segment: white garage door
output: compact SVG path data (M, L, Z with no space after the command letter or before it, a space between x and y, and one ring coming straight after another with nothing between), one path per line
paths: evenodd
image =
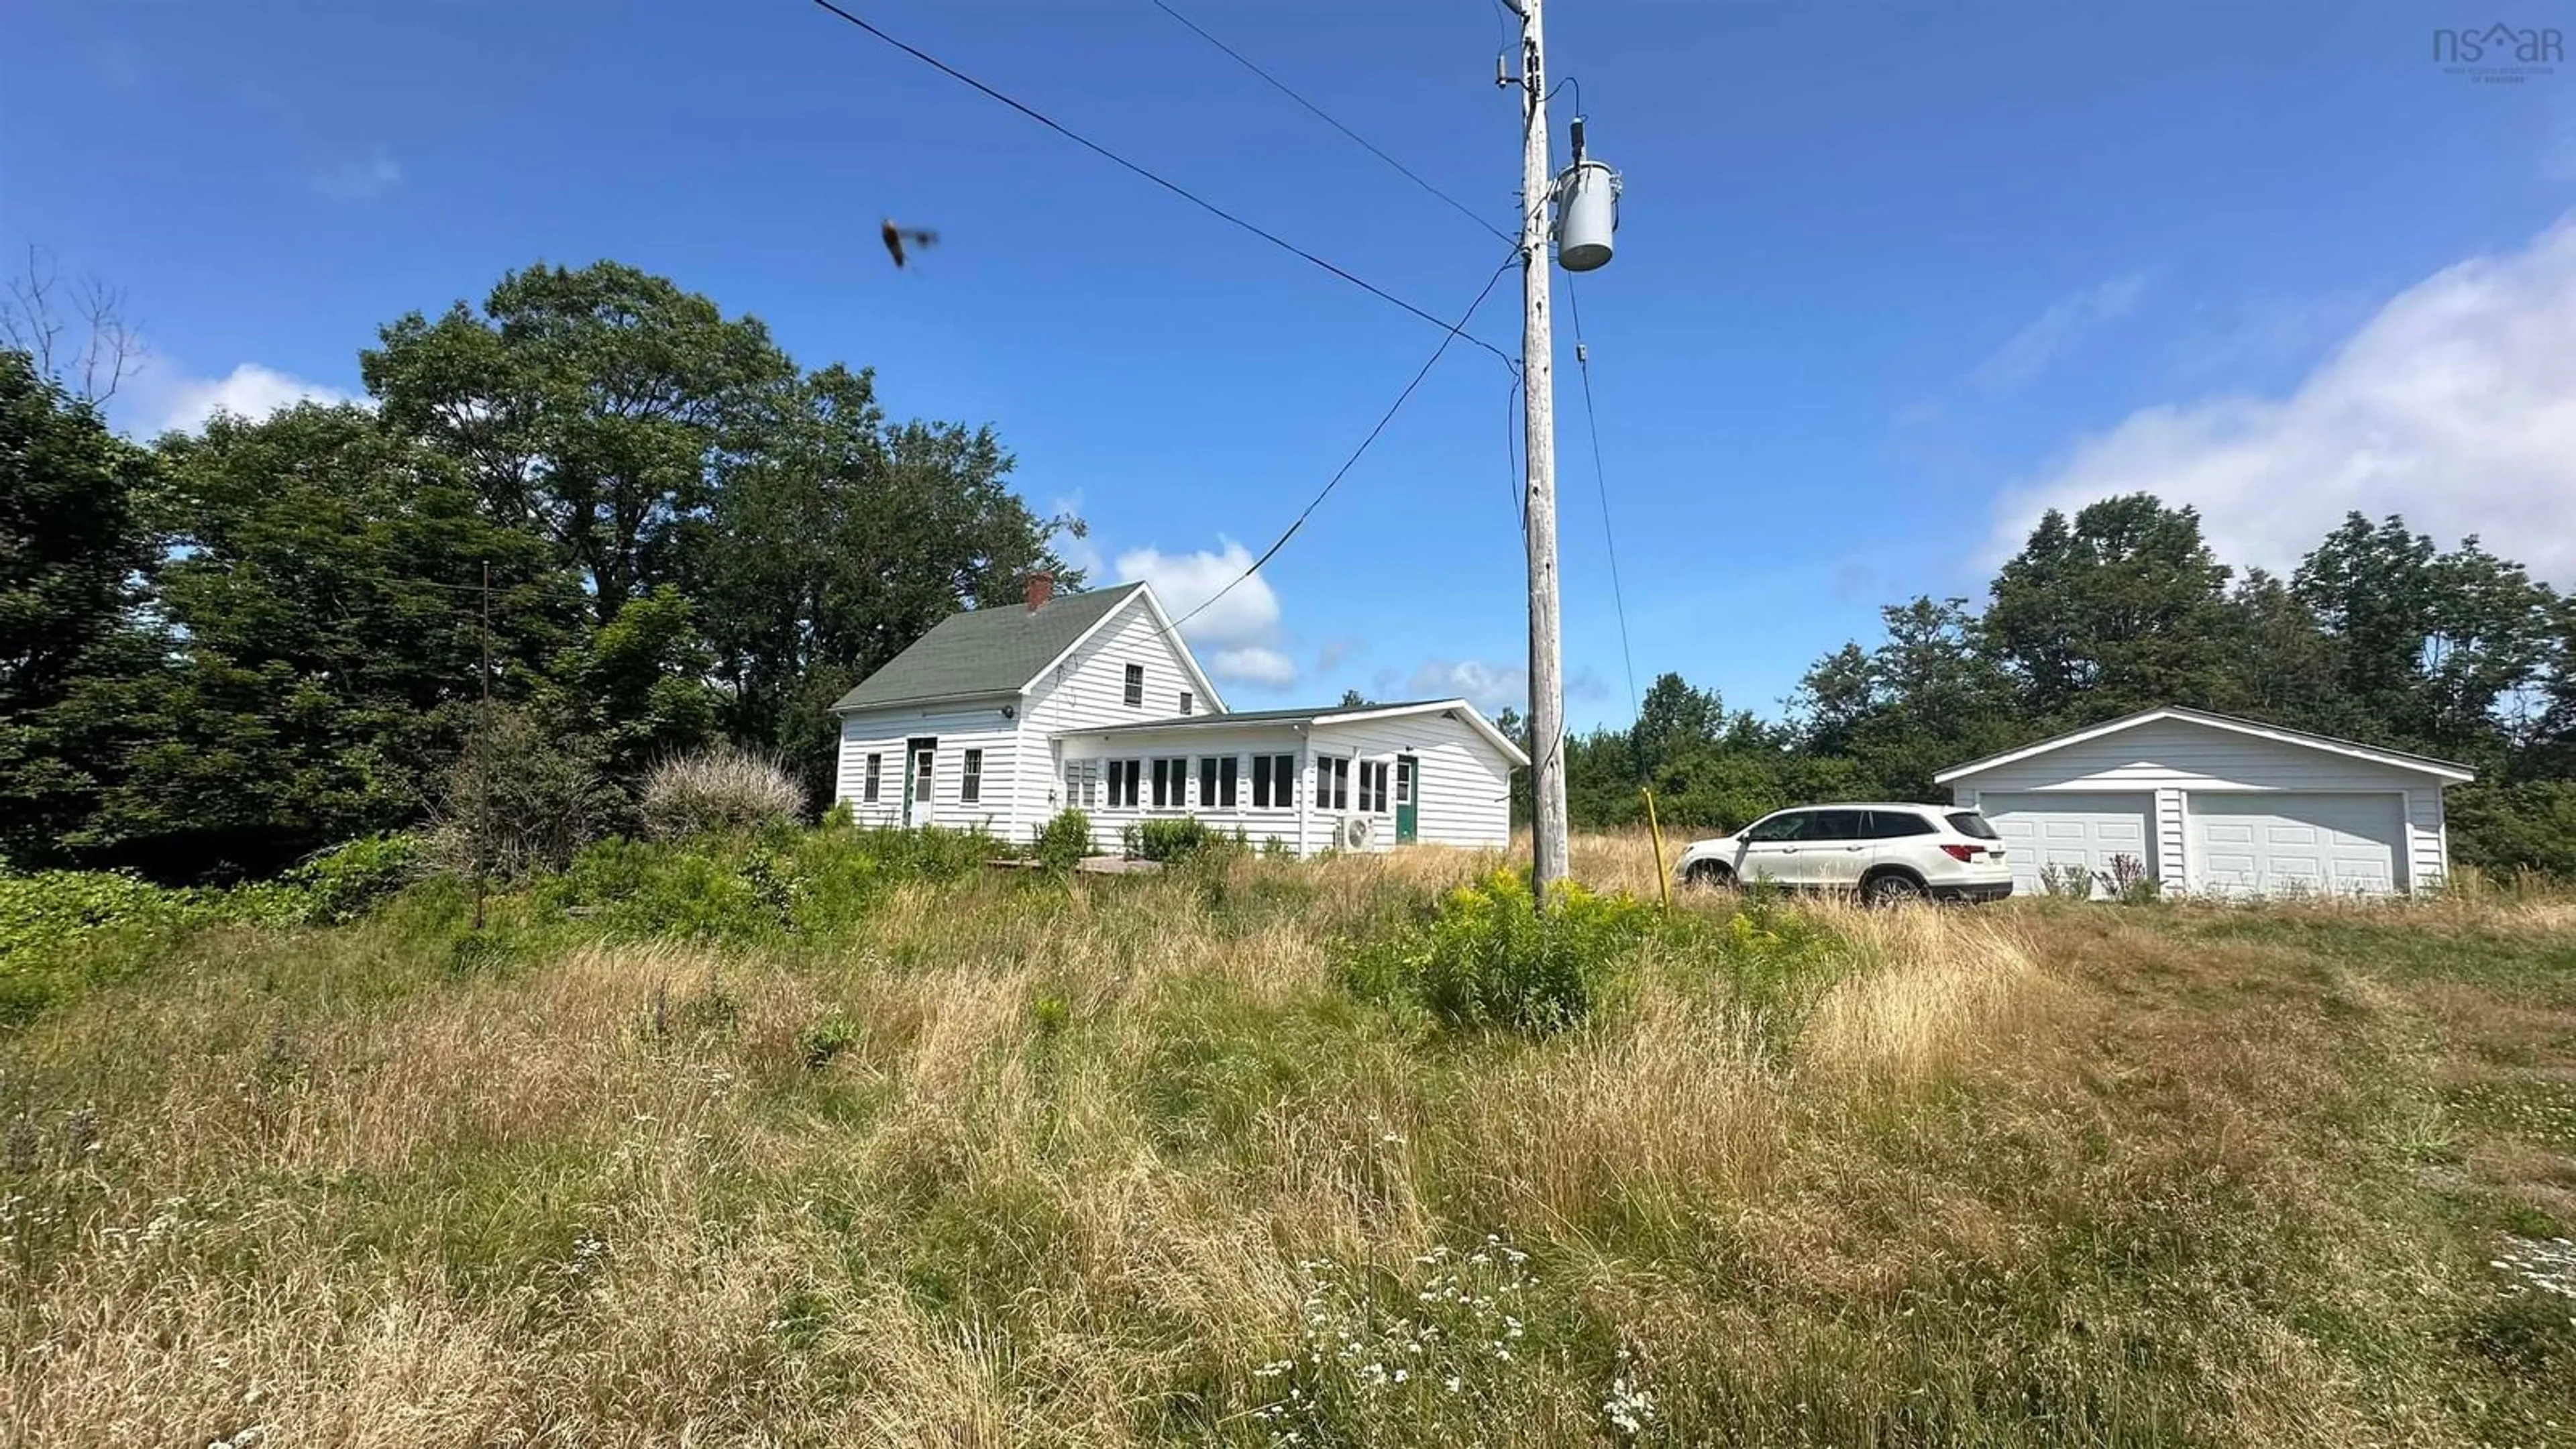
M2040 893L2039 870L2045 864L2086 867L2107 887L2113 856L2133 857L2151 875L2157 871L2151 830L2152 796L2144 793L2031 793L1982 794L1978 807L2004 841L2017 895Z
M2396 865L2404 832L2399 799L2395 795L2306 793L2245 795L2195 793L2187 800L2193 878L2197 889L2221 894L2382 894L2397 889Z

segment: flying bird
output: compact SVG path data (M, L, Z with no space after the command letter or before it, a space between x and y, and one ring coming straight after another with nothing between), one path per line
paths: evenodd
M907 264L906 242L917 248L935 245L938 235L932 230L899 228L891 219L885 219L881 229L882 240L895 265L900 269Z

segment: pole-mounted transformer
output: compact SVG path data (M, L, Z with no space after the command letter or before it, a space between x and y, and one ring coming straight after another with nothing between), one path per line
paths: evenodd
M1587 272L1603 266L1611 259L1622 182L1618 173L1605 163L1588 159L1585 148L1585 118L1577 116L1571 123L1572 163L1556 180L1558 261L1569 272Z

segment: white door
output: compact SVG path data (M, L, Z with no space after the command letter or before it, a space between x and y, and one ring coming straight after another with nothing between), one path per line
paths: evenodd
M1795 809L1766 818L1746 831L1734 862L1738 880L1746 882L1770 881L1785 886L1807 885L1814 858L1810 852L1817 842L1813 838L1821 811Z
M2098 883L2097 893L2107 893L2114 857L2134 858L2151 877L2157 870L2152 831L2153 795L2121 792L2085 793L2029 792L1981 794L1978 808L2002 839L2016 894L2041 894L2040 869L2046 865L2089 868Z
M2197 889L2222 894L2388 894L2398 889L2403 823L2401 796L2391 793L2194 794L2186 801L2193 882Z
M932 742L914 741L910 748L910 763L906 778L905 823L907 827L919 827L931 823L933 817L936 746Z

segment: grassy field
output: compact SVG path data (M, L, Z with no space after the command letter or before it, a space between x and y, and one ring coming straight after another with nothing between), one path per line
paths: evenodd
M1019 872L889 884L830 928L724 946L646 939L531 896L505 900L488 945L467 936L456 891L429 885L340 928L209 925L0 1037L2 1421L12 1443L80 1445L1263 1444L2576 1445L2576 1029L2576 896L2478 891L2411 906L2008 906L1884 912L1695 898L1690 932L1647 939L1588 1023L1548 1034L1466 1030L1352 989L1349 963L1491 861L1425 851L1391 860L1261 862L1062 883ZM1641 842L1582 841L1577 875L1652 896Z

